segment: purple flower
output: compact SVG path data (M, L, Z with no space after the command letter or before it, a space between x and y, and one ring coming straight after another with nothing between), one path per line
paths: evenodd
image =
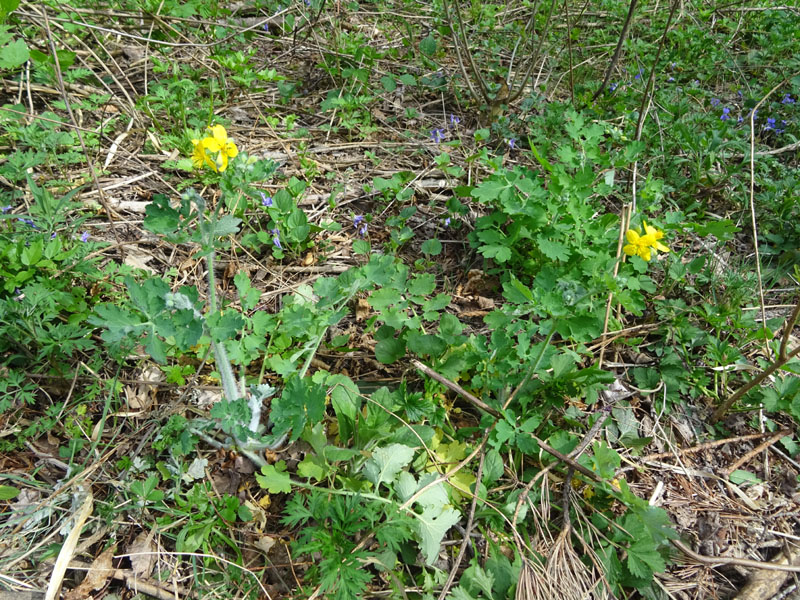
M774 118L767 118L767 122L765 126L764 125L764 130L773 130L775 129L776 119Z
M741 123L745 120L744 119L740 114L737 119L737 123Z
M450 114L450 126L452 127L456 127L461 121L461 119L454 114Z
M273 206L273 200L271 196L267 196L263 193L265 192L260 192L262 199L262 205L266 207L270 207Z
M353 220L353 224L354 228L358 228L359 224L364 220L364 216L362 215L356 215Z
M0 210L4 214L8 213L12 208L9 204L8 206L1 207Z
M273 243L278 249L282 249L279 230L277 228L270 230L270 232L273 236Z
M785 127L787 123L787 121L786 120L782 120L781 123L782 127L778 128L776 126L775 131L775 133L778 134L782 133L785 131Z
M609 90L610 92L614 92L617 88L618 87L618 83L614 82L609 85Z
M90 236L88 231L84 231L81 235L80 237L80 241L85 243L86 242L88 241Z
M782 104L795 104L796 100L788 93L786 93L781 101Z
M720 116L720 120L725 121L730 119L730 108L726 107L725 106L722 110L722 115Z
M51 240L55 239L57 237L57 233L55 232L53 232L50 237Z
M515 138L511 138L506 140L508 145L510 149L514 149L516 141Z
M670 82L674 82L675 80L675 78L671 76L670 76L667 81Z
M431 130L431 134L430 139L435 143L441 143L445 136L445 132L442 128L439 128Z
M717 98L712 98L710 102L710 103L712 107L716 107L720 105L721 104L721 100Z
M356 215L353 220L353 226L357 231L358 235L362 236L366 235L368 225L363 215Z
M445 220L444 223L444 227L449 227L451 223L451 217L448 216Z
M31 219L21 218L21 217L17 219L17 220L31 227L31 228L38 229L38 228Z
M640 80L643 73L643 69L641 68L640 67L638 72L635 76L635 80Z
M367 222L364 222L358 230L358 235L362 237L364 237L365 236L367 232L368 226Z

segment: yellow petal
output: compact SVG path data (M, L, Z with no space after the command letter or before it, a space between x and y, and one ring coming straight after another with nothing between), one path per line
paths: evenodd
M651 259L651 251L649 247L642 247L640 250L639 255L642 259L646 261L650 261Z
M227 140L227 133L225 129L222 125L215 125L209 128L212 134L213 138L217 141L220 146L224 146Z
M632 244L628 244L623 247L623 251L626 255L631 256L637 255L638 251L638 249L636 245Z
M228 155L224 152L220 152L217 157L215 166L219 173L225 171L228 165Z
M626 238L630 244L637 244L640 237L639 233L632 229L628 229L626 233Z
M664 252L670 252L670 249L665 245L657 241L656 241L654 245L654 248L659 251Z
M224 146L222 150L229 158L233 158L238 155L238 149L234 142L230 141L227 141Z

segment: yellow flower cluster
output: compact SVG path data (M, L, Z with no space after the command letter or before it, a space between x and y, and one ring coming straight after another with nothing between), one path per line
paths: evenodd
M626 238L628 242L623 248L623 252L629 256L638 256L648 262L658 251L665 252L670 252L669 248L659 241L664 237L664 232L648 225L644 221L644 236L638 231L630 228L626 233Z
M215 172L223 172L227 167L230 158L234 158L238 153L238 149L233 141L229 140L225 128L221 125L215 125L208 128L211 134L201 140L195 139L192 140L194 147L191 158L194 167L200 169L207 165L212 168Z

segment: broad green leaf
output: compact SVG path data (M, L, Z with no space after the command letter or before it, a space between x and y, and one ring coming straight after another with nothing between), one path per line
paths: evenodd
M373 451L372 456L364 465L364 474L374 485L376 489L384 482L389 484L393 482L400 471L410 463L414 454L414 449L404 445L398 444L392 444L382 448L378 448Z
M264 465L261 470L261 474L256 473L256 479L260 487L273 494L278 493L287 493L291 492L291 480L288 473L285 472L286 466L284 461L280 461L274 465Z
M30 54L28 47L23 39L17 39L0 48L0 69L15 69L19 67L29 60Z
M460 520L460 513L453 508L449 508L442 510L430 507L425 509L421 515L417 515L416 524L420 542L420 548L425 559L427 565L432 565L435 561L438 555L442 541L448 530Z
M390 364L398 360L405 355L406 346L405 341L401 338L386 338L381 340L376 344L375 351L376 360L384 364Z
M322 480L324 478L326 471L323 460L309 453L305 457L297 466L297 474L306 478L312 478L318 481Z
M421 246L421 250L424 254L432 256L438 256L442 251L442 245L439 240L434 238L424 241Z
M430 57L434 55L437 48L437 44L436 39L430 34L424 38L420 42L420 51L426 56Z

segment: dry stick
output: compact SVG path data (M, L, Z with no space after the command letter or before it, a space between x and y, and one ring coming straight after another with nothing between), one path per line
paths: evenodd
M530 62L527 70L521 81L520 86L515 92L509 95L506 103L509 104L513 102L520 97L536 63L539 59L544 42L544 40L549 30L549 27L556 1L554 0L551 3L547 18L539 36L539 43L534 54L530 59Z
M464 537L455 561L451 567L450 574L439 596L438 600L443 600L447 594L455 579L457 571L464 557L474 523L474 518L478 497L478 493L482 478L485 457L485 453L481 453L475 484L475 492L472 499L467 525L465 529Z
M765 354L768 359L771 359L771 355L766 330L765 302L762 281L762 275L761 271L756 218L754 204L754 196L755 176L754 172L755 154L755 143L754 126L755 116L758 109L773 93L798 73L795 74L785 79L771 89L756 105L751 111L750 116L750 194L749 199L756 269L762 320L765 326L764 331Z
M623 258L622 253L624 234L628 228L630 220L630 211L631 205L625 204L622 208L619 236L618 235L617 259L614 266L613 277L615 279L618 273L620 263ZM609 292L607 299L607 304L604 319L603 333L601 338L604 342L608 334L608 325L610 317L613 293ZM606 346L605 342L601 347L598 363L598 368L602 369Z
M76 131L82 150L87 162L93 182L98 191L98 195L100 202L105 210L113 235L118 245L121 243L112 214L111 210L98 179L92 160L88 152L80 129L76 129ZM46 9L43 14L48 43L54 60L54 67L58 84L68 113L71 121L75 125L77 125L77 121L71 107L71 104L65 88L61 70L56 49L50 27L47 11ZM125 254L124 247L120 246L119 249L121 258L124 262Z
M800 353L800 346L787 354L787 353L782 341L780 356L766 369L752 379L733 394L722 404L716 409L712 415L712 424L718 421L725 415L728 410L735 402L785 364ZM791 331L795 324L800 313L800 301L785 325L786 329ZM784 335L784 338L788 340L788 336Z
M772 432L760 433L751 434L707 442L688 448L678 450L678 454L683 455L693 454L702 451L711 449L722 445L739 442L761 439L765 437L773 435L773 431ZM662 452L644 456L639 459L643 462L674 457L676 454L672 452ZM781 437L792 434L792 430L788 429L780 430Z
M485 89L485 85L482 79L475 69L474 62L472 59L471 54L466 44L463 50L467 53L470 60L470 66L476 79L479 84L480 95L476 92L471 79L466 69L462 55L462 50L457 31L453 23L448 0L443 0L446 18L450 24L452 42L456 51L457 60L463 76L472 96L478 101L481 96L487 104L489 101L488 95Z
M756 455L765 450L790 432L786 431L780 431L771 436L771 437L749 451L739 459L720 472L726 477L729 477L731 473L747 462Z
M613 72L621 55L622 48L630 27L638 0L631 0L627 16L622 28L614 54L605 74L603 81L601 85L592 97L591 102L594 102L606 88Z
M573 107L575 107L574 86L573 65L573 54L571 40L571 31L568 4L569 0L564 0L564 7L567 30L567 43L568 47L569 69L570 91L571 102Z
M764 570L794 572L800 573L800 566L786 565L779 565L747 559L723 557L714 557L702 555L695 552L679 540L671 540L672 544L682 552L691 558L701 563L713 566L730 565L740 566Z

